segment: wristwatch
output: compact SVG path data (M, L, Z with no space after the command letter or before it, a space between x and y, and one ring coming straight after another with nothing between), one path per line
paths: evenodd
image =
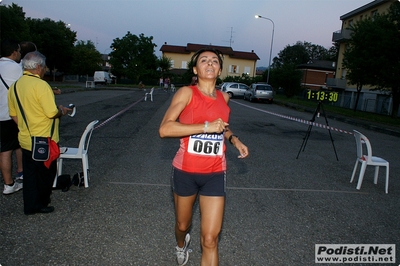
M240 138L236 135L232 134L228 139L228 141L232 144L233 144L232 141L232 137L236 137L238 139Z

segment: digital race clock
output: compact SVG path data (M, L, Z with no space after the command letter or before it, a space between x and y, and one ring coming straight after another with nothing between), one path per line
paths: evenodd
M307 93L307 99L311 99L319 101L324 101L337 102L338 100L338 94L337 92L329 91L324 91L308 90Z

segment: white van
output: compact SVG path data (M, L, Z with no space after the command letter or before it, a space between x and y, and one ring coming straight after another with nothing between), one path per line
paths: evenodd
M114 76L110 73L105 71L95 71L94 76L94 81L95 85L98 84L111 84L113 81L112 77Z

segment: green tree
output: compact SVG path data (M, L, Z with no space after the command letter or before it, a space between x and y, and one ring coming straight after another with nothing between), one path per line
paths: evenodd
M322 46L313 45L309 43L304 42L304 43L298 41L295 45L291 46L290 45L286 46L283 50L279 52L278 57L275 57L273 61L273 67L270 74L270 84L275 88L283 88L286 96L289 97L296 95L300 88L300 84L302 76L302 72L296 69L298 65L307 63L310 59L321 56L322 50L323 52ZM264 81L266 78L267 72L266 70L263 74Z
M13 3L11 6L0 6L1 39L8 38L12 38L18 41L31 41L35 43L39 51L46 56L46 63L50 70L58 69L58 71L68 71L71 64L71 56L75 41L76 41L76 32L70 30L64 22L60 21L56 22L48 18L42 19L25 18L25 14L20 6Z
M154 37L146 37L143 33L138 36L132 34L128 31L126 35L122 39L118 38L114 39L112 45L110 46L113 50L110 54L110 63L113 67L113 73L119 77L125 77L137 81L144 80L148 78L154 78L156 75L157 61L157 57L155 56L154 49L156 46L152 41Z
M397 118L400 100L400 6L400 2L395 2L390 6L388 14L377 15L372 18L368 18L360 21L353 26L348 48L345 52L343 65L348 70L346 78L353 84L356 84L359 91L361 91L363 85L368 85L375 86L382 90L389 90L393 97L393 105L392 116Z
M339 43L334 43L334 45L330 47L326 55L323 59L324 60L332 61L336 62L338 57L339 45Z
M284 90L284 94L289 98L297 94L301 89L300 84L302 76L303 75L301 71L297 70L295 64L286 64L272 69L271 68L270 79L270 84L276 89L281 88ZM263 74L263 80L266 80L267 70Z
M324 47L320 45L313 44L308 42L303 42L304 47L305 47L308 54L309 60L315 59L320 60L324 60L328 55L328 50ZM299 41L298 44L301 44Z
M162 71L161 72L163 76L165 73L168 73L172 66L171 58L164 56L160 56L157 60L157 64L158 68Z
M31 41L31 36L29 31L29 27L25 20L25 14L22 9L23 8L13 3L12 5L6 6L0 5L0 36L1 40L8 38L13 39L17 41Z
M346 77L350 82L356 85L357 94L356 99L354 106L354 111L356 111L358 105L360 94L364 85L368 84L373 82L374 77L369 74L374 71L375 65L374 60L370 53L367 49L354 49L356 43L365 42L369 40L368 34L366 35L362 35L354 36L354 39L350 43L355 42L352 44L352 48L349 47L344 54L343 66L349 70ZM357 31L360 30L368 32L371 25L366 19L363 23L359 23L357 27ZM358 48L360 48L358 44Z
M75 45L73 52L72 63L70 73L82 75L93 75L93 73L101 68L102 60L100 52L97 51L94 43L89 40L85 43L84 41L80 40Z
M291 46L289 45L288 45L282 50L278 53L278 57L275 57L273 61L273 67L280 67L284 65L292 65L296 66L298 65L307 63L310 59L310 57L309 53L303 43L299 42L295 43L297 44Z
M325 60L336 61L338 48L336 44L332 46L329 50L324 47L320 45L313 44L309 42L302 42L298 41L292 46L288 45L281 51L279 52L278 57L273 58L273 66L277 66L277 67L281 66L285 64L293 64L297 65L304 64L313 59L320 60Z
M56 22L48 18L42 19L36 19L28 18L27 20L32 36L32 40L36 45L39 51L46 56L46 63L50 71L56 70L63 72L68 72L72 63L71 56L73 53L74 44L76 41L76 32L70 30L66 23L60 21Z

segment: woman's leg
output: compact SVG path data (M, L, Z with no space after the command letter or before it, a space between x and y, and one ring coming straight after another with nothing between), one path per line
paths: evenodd
M197 196L196 194L191 196L179 196L174 192L174 198L176 218L175 231L176 240L179 247L183 247L184 245L185 237L190 228L192 221L192 214L193 206Z
M201 238L202 254L201 265L214 266L219 264L218 256L218 237L222 227L223 217L224 215L225 197L221 196L206 196L200 195L199 200L201 219Z

